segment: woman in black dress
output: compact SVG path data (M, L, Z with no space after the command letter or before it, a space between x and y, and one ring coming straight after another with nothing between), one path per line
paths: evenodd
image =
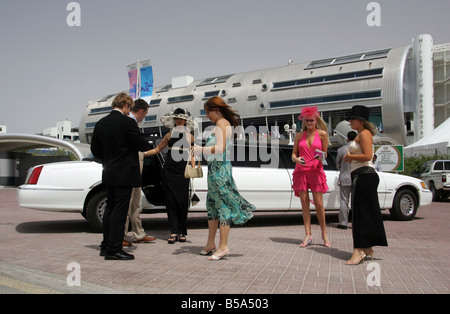
M343 160L351 162L351 172L353 184L352 197L352 204L353 220L352 227L354 247L354 251L351 259L346 262L347 265L358 265L368 254L373 258L374 252L372 246L387 246L387 241L381 213L379 203L377 190L379 182L379 178L374 168L372 160L374 152L373 141L373 135L375 135L375 128L373 124L368 121L370 113L370 109L364 106L353 106L349 116L350 124L352 128L358 132L358 135L350 145L347 153L344 157Z
M156 148L145 153L146 156L154 155L160 152L167 147L169 148L163 168L163 189L165 194L166 206L171 233L168 239L168 244L174 244L176 241L185 242L187 233L187 220L189 205L189 179L184 177L184 173L187 160L190 155L190 148L194 138L190 131L194 129L194 121L188 111L182 108L177 108L160 119L162 123L172 131L166 134L160 143Z

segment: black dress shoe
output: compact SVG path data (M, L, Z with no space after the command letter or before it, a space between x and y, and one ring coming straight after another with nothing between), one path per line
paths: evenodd
M106 255L106 250L101 249L100 252L100 254L99 255L103 257Z
M105 260L134 260L134 256L121 250L111 254L106 254L105 256Z
M337 228L342 229L347 229L347 226L345 225L338 224Z

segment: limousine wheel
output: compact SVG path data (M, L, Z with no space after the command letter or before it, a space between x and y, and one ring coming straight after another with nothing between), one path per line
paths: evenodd
M404 221L411 220L414 218L417 212L418 204L417 197L412 191L407 189L404 189L397 192L394 199L393 206L390 210L391 216L395 219Z
M93 195L88 202L86 210L86 217L89 223L93 229L97 232L102 232L103 230L102 220L104 211L105 211L107 203L107 194L105 190L100 190Z

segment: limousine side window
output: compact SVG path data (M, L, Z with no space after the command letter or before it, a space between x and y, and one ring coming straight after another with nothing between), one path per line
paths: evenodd
M234 144L231 152L232 156L232 166L243 167L253 167L255 168L268 167L285 168L280 158L278 147L264 146L251 145L247 144L236 143Z
M324 170L337 170L336 161L337 151L332 150L328 150L327 153L327 161L328 165L326 167L324 164Z

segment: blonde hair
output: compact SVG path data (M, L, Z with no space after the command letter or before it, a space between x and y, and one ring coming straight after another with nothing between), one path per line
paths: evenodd
M325 131L328 135L328 130L327 125L323 119L318 115L315 115L316 120L317 124L316 123L316 128ZM305 119L303 119L302 124L302 132L307 130L306 126Z
M134 106L134 102L132 98L127 94L122 92L123 93L119 93L113 101L112 104L112 108L123 108L127 105L129 105L132 109Z
M376 129L375 125L371 122L364 120L362 120L363 124L365 128L365 129L369 130L369 131L372 135L372 136L376 135Z

